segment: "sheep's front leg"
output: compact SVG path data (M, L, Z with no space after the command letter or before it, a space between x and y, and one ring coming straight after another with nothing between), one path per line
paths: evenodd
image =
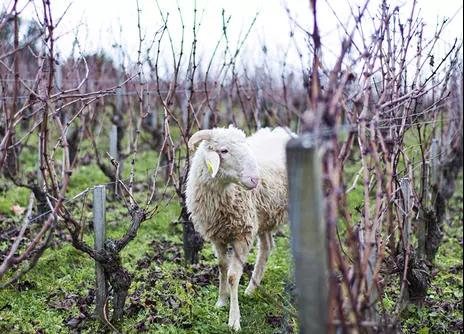
M225 306L227 303L229 295L229 290L227 284L227 276L228 264L227 249L226 245L219 243L214 243L214 247L215 253L218 259L219 273L219 290L218 299L215 305L218 308Z
M258 235L258 253L256 262L251 279L245 292L246 295L251 295L260 284L263 277L264 272L265 268L267 262L273 246L273 238L271 232L266 232Z
M232 245L232 253L229 260L229 267L227 275L229 290L230 288L230 303L229 318L228 325L233 329L237 331L240 330L240 311L238 301L238 288L239 284L243 271L243 267L246 262L247 257L249 253L250 247L244 240L240 242L234 242Z

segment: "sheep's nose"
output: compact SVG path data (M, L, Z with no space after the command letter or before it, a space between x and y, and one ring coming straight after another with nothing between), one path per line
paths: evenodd
M245 176L241 178L240 182L246 189L251 190L255 188L256 188L259 183L259 177L258 177Z
M251 177L250 179L251 183L253 186L254 189L258 184L259 182L259 178L255 177Z

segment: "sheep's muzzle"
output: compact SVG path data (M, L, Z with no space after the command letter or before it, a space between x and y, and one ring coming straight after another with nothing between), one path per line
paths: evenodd
M240 181L241 183L246 189L251 190L257 187L259 183L259 177L252 177L248 176L246 177L242 177Z

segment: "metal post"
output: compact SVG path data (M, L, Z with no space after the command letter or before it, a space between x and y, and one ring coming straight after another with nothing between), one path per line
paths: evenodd
M287 157L289 204L289 217L291 226L292 242L292 249L295 266L295 279L300 321L300 333L306 334L315 333L328 333L328 274L326 228L323 216L323 202L321 180L321 164L316 145L308 135L288 141L287 147Z
M104 243L106 238L105 219L105 210L106 190L104 185L95 186L93 193L93 220L95 235L95 243L94 245L96 252L104 248ZM100 263L96 261L96 315L101 321L105 321L104 307L107 294L107 285L104 270Z

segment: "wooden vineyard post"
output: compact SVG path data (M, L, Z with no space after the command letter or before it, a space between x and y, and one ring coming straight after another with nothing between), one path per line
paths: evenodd
M118 147L118 137L120 134L118 133L118 129L117 125L112 125L111 127L109 139L109 153L112 158L117 162L117 165L115 175L115 180L113 191L114 189L114 195L117 196L118 194L118 181L122 173L123 164L120 160L119 152Z
M426 239L426 225L424 219L418 219L416 223L417 223L417 233L416 231L417 239L417 255L420 260L425 259L426 255L425 247ZM421 191L424 195L424 202L427 206L429 202L429 175L430 165L427 161L423 166L424 170L423 175L423 180L421 180Z
M410 189L409 178L405 177L400 179L400 186L402 194L403 200L401 204L403 212L403 225L402 232L403 250L403 254L405 254L405 263L408 258L406 255L407 253L409 256L410 248L411 223L409 208L410 208ZM403 307L407 306L409 299L409 295L408 290L406 287L404 290L403 299L401 302ZM403 280L403 274L401 271L400 276ZM404 264L406 267L407 263Z
M410 204L410 195L409 178L400 178L400 185L403 196L403 201L402 205L403 213L403 229L402 233L403 245L404 250L407 251L409 247L409 242L411 231L410 215L409 210Z
M119 159L119 154L117 146L118 138L118 130L116 125L112 125L111 127L110 136L110 142L109 153L113 159L114 158L117 162Z
M104 185L99 185L94 188L93 195L93 220L95 235L95 243L94 247L97 252L103 248L106 237L105 218L105 210L106 190ZM107 283L103 267L99 262L96 262L96 314L100 321L105 322L105 317L104 308L107 295Z
M292 244L292 250L294 259L296 288L300 321L300 333L304 334L317 333L327 333L328 327L328 274L326 228L323 216L323 203L321 179L321 164L314 141L307 135L302 137L290 140L287 146L288 191L289 195L289 218L291 226Z
M38 154L37 158L38 164L37 175L38 185L41 191L43 191L45 186L45 180L44 182L43 172L41 168L43 167L41 163L42 159L42 144L39 136L38 149Z
M430 152L431 177L431 184L434 190L438 185L439 181L438 171L439 161L440 160L439 155L440 155L439 148L439 143L438 139L432 139L432 142Z

